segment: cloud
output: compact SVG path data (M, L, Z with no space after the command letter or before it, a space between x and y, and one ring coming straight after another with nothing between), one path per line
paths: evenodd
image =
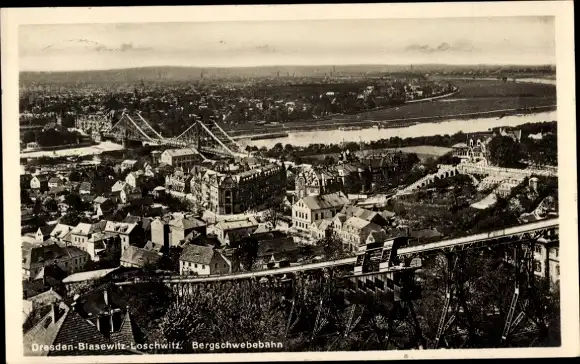
M265 53L276 53L276 50L268 45L269 44L265 44L263 45L257 46L254 48L260 52Z
M452 44L445 42L440 43L438 46L434 47L429 45L421 44L413 44L407 47L406 50L416 52L428 53L451 52L451 51L470 52L474 49L472 45L469 41L465 40L460 40Z
M81 50L95 52L118 52L141 51L151 50L154 48L148 47L143 47L135 46L131 43L122 43L117 47L113 47L94 41L86 39L70 39L51 44L42 48L41 51L46 51Z

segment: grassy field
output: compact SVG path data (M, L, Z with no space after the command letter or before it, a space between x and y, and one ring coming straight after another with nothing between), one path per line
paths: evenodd
M448 98L404 105L399 107L374 110L352 115L337 115L328 120L295 122L282 125L258 127L254 125L244 128L237 128L229 133L234 136L270 132L309 130L319 128L330 128L359 123L368 124L374 121L387 121L392 120L398 123L405 119L424 118L419 121L429 121L440 118L467 117L461 114L474 114L469 117L476 117L478 113L498 112L483 115L488 117L497 115L522 113L521 109L540 107L548 107L556 105L556 86L547 84L519 83L504 83L498 80L453 80L452 83L459 88L459 92ZM546 111L549 109L543 109L539 111Z
M434 101L404 105L400 107L380 110L374 110L356 115L340 116L332 120L369 120L378 121L394 119L402 119L435 116L439 116L486 112L495 110L516 109L556 105L556 89L554 85L523 83L504 83L500 81L486 80L460 80L453 83L461 90L451 97Z

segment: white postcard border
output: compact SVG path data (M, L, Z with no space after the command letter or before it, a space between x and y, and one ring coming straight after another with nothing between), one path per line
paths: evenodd
M20 276L21 253L20 248L18 180L16 172L19 168L18 117L18 25L28 24L171 22L332 19L423 18L522 16L556 16L556 34L558 122L560 231L561 241L561 268L562 346L558 348L524 349L430 350L418 351L269 353L257 354L221 354L147 355L136 358L131 356L82 357L84 361L97 363L118 362L209 362L232 361L408 359L497 358L572 356L580 355L580 342L578 304L578 251L576 157L575 86L573 23L573 3L568 1L525 2L514 1L489 3L360 4L352 5L240 6L182 7L65 8L2 9L2 85L4 196L4 224L7 362L30 363L54 362L49 357L23 357L21 325L22 294ZM59 357L58 363L78 363L81 357Z

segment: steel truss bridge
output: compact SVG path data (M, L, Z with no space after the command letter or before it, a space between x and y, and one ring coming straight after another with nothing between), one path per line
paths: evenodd
M354 333L365 334L370 330L357 326L367 311L365 298L359 296L372 297L392 303L386 314L386 328L382 342L386 348L389 343L403 349L397 342L395 332L399 327L406 326L414 333L406 335L407 345L424 350L428 346L415 312L413 301L421 297L414 280L416 267L412 264L418 257L435 256L445 258L444 280L445 284L445 295L434 340L429 346L436 349L441 346L452 347L470 347L477 344L477 328L473 323L466 293L469 289L469 278L465 272L465 252L486 249L492 250L502 248L503 252L513 250L513 259L508 261L514 268L514 282L512 298L506 315L499 317L504 326L497 344L505 346L513 339L519 336L539 338L547 330L546 315L537 296L533 254L536 243L559 242L559 220L555 218L458 238L418 245L378 249L379 271L352 275L345 277L336 276L333 268L355 266L359 269L378 250L373 248L370 255L262 271L203 277L159 277L152 281L164 283L180 296L188 295L210 284L223 284L230 282L236 285L249 284L256 280L267 289L283 290L289 311L285 335L289 336L300 318L297 301L300 272L311 272L321 276L321 294L312 328L307 334L312 339L330 336L347 336ZM333 305L330 299L331 282L337 278L348 286L340 289L346 294L347 306L343 319L344 332L325 333L323 329L328 324ZM119 286L151 282L151 279L134 280L115 283Z
M119 121L102 135L106 138L113 139L124 143L129 142L140 142L144 144L155 145L167 145L180 148L191 148L205 160L207 155L213 155L223 157L238 157L247 156L242 147L235 141L214 121L207 123L202 122L198 116L194 115L194 123L186 129L183 133L176 137L170 138L164 137L152 127L148 121L141 114L141 112L135 112L132 117L128 112L124 111Z

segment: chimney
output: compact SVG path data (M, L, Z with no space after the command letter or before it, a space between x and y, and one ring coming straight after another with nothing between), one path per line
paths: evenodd
M113 333L114 331L113 313L112 311L111 311L109 315L109 319L110 333Z
M52 323L56 323L58 319L58 304L55 302L51 304L51 313Z
M108 292L106 288L103 292L104 302L107 307L109 304L108 296Z

